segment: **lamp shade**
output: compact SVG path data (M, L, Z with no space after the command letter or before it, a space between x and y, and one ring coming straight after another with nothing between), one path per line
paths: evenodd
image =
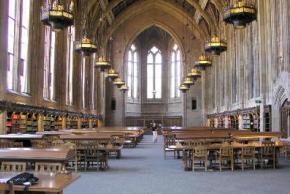
M122 80L122 79L118 77L119 78L116 78L113 82L113 84L117 86L118 88L122 88L120 87L126 83Z
M112 68L111 67L108 71L107 77L111 79L111 80L115 80L118 76L118 74L115 69Z
M128 91L129 88L128 87L126 84L124 84L119 88L122 92L126 93L124 92Z
M110 68L111 65L110 65L109 61L108 61L102 57L100 57L96 63L95 67L101 69L99 70L103 71Z
M189 72L187 76L193 78L191 79L195 80L201 77L201 71L196 69L197 68L192 68L190 72Z
M214 55L219 55L223 52L227 50L227 43L223 40L221 40L221 38L217 36L213 36L210 40L206 42L205 47L205 51L210 53Z
M184 93L189 90L189 87L187 85L183 84L181 84L179 88L179 90L183 92Z
M194 85L194 83L192 79L192 77L186 77L183 83L183 84L188 85L186 86Z
M207 56L203 54L204 55L199 56L198 60L196 61L194 67L199 70L205 70L206 68L211 66L212 65L212 61L209 56Z
M90 39L85 36L84 36L81 41L76 41L75 45L75 49L78 53L79 52L83 53L84 56L90 56L91 54L96 52L97 51L97 47L96 44L93 43L91 39Z
M257 16L257 11L255 5L249 1L243 0L235 0L231 2L230 3L229 5L225 7L224 14L224 21L227 23L231 24L236 28L245 28L247 24L251 23L252 21L256 20Z
M41 14L41 20L43 24L51 27L52 29L57 31L62 30L67 27L73 25L74 21L73 10L73 3L72 1L69 7L69 10L65 10L64 5L61 4L57 1L55 1L51 4L47 4L46 6L42 7Z

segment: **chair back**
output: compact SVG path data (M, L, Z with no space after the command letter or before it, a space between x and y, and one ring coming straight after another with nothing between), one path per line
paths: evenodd
M40 162L36 162L35 165L35 171L38 172L51 172L56 173L61 171L62 169L62 164L60 163L48 163Z
M228 146L221 146L220 151L220 156L227 157L228 157L233 155L233 151L232 147Z
M262 145L262 154L265 155L271 155L275 154L275 143L273 142L263 142Z
M123 145L125 141L125 136L123 135L112 135L110 141L111 144L114 145Z
M165 136L164 137L164 146L167 147L171 145L175 145L176 143L176 138L175 134L170 134Z
M247 156L254 156L255 154L255 147L249 146L244 146L246 147L242 147L242 155Z
M1 167L1 171L8 172L22 172L26 171L26 163L24 162L2 162Z
M207 156L208 151L206 147L204 146L197 146L193 148L194 152L195 153L193 153L195 157L203 157Z

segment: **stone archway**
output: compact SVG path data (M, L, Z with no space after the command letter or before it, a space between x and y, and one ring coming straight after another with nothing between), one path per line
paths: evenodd
M290 88L290 73L288 72L282 72L278 77L278 78L274 84L273 96L272 97L272 131L281 131L281 108L287 99L290 99L290 92L289 94Z
M156 7L152 7L152 9L140 12L136 17L130 17L129 19L122 23L121 27L117 28L112 35L113 40L112 51L112 60L114 64L114 67L122 78L126 77L126 64L125 58L128 48L137 36L145 30L152 27L157 27L163 30L173 37L180 48L184 65L182 68L184 75L190 67L187 65L192 63L193 59L198 57L199 51L203 46L201 39L196 37L195 34L188 30L184 24L176 16L162 10L158 10ZM112 111L107 108L106 111L106 116L112 125L116 125L120 123L125 124L124 118L130 107L123 106L125 98L116 88L107 89L106 107L110 107L110 96L114 96L116 99L116 110ZM200 123L200 117L201 113L200 109L193 111L191 110L185 111L185 104L183 105L183 118L188 117L195 119L188 119L188 122L195 123ZM200 84L196 84L190 92L194 94L193 96L201 103L201 88ZM191 39L186 39L186 35Z

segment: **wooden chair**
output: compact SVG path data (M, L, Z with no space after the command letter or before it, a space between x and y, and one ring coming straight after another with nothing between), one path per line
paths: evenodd
M260 151L260 163L262 168L265 167L272 166L275 170L276 166L276 154L275 143L273 142L265 142L261 144L263 145Z
M47 148L51 147L51 143L50 145L47 141L43 140L31 140L32 147L35 148L44 149L42 148Z
M249 160L252 164L254 170L255 170L256 160L256 154L255 154L256 152L255 147L251 146L245 146L247 147L242 147L241 154L241 158L240 156L241 162L241 167L244 172L245 165L249 163L248 162Z
M130 133L125 133L124 138L124 142L123 143L124 147L129 148L133 148L137 146L137 144L136 139L129 137Z
M65 142L65 143L61 140L56 140L59 142L54 142L53 145L53 147L58 148L64 148L69 149L74 151L75 157L73 160L68 161L68 165L65 167L71 168L71 170L74 166L76 172L77 170L77 165L78 161L77 154L76 144L71 142Z
M221 146L221 147L218 152L219 166L219 170L222 171L222 166L224 161L228 162L226 163L230 162L230 167L233 172L234 167L233 154L233 150L231 146Z
M57 139L58 140L53 140L51 144L53 148L54 147L63 147L64 143L65 144L63 140Z
M35 165L35 171L38 172L50 172L57 173L62 171L62 169L63 165L60 163L50 163L40 162L36 162Z
M108 156L106 151L102 151L98 149L98 145L96 144L87 144L85 147L84 151L85 155L85 170L88 170L86 169L97 167L97 169L101 169L103 170L107 168L108 168Z
M176 151L173 149L169 148L169 146L177 144L176 143L176 138L175 134L167 134L169 135L165 135L164 138L164 148L163 146L164 154L164 159L166 159L166 153L169 152L173 152L174 154L174 159L176 155Z
M207 171L208 155L208 151L206 147L204 146L197 146L193 148L192 159L192 170L195 171L195 161L198 161L200 165L200 167L203 163L205 171Z
M5 140L0 140L0 148L10 148L23 147L23 143L21 142L16 142Z
M115 146L123 146L124 142L125 142L125 138L124 135L112 135L110 141L111 144Z
M284 157L284 158L286 161L289 157L290 150L290 146L289 145L285 145L281 147L280 150L280 157Z
M24 162L2 162L1 167L1 171L10 172L22 172L26 171L26 163Z

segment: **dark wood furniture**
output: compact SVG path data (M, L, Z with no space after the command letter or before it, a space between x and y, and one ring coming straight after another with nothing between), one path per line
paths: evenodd
M35 176L39 178L39 182L36 184L29 187L29 191L33 193L41 192L48 193L53 193L62 194L64 189L75 181L81 176L78 174L73 173L68 175L64 174L60 174L42 173L34 173ZM16 175L17 175L17 173L9 172L1 172L0 175L0 191L9 191L9 185L4 182L9 179ZM13 186L13 191L22 191L24 190L24 186L16 185ZM10 193L14 194L14 192Z
M73 150L61 148L38 149L32 148L6 148L4 149L0 149L0 161L14 161L35 162L59 162L64 163L75 158L75 153Z

